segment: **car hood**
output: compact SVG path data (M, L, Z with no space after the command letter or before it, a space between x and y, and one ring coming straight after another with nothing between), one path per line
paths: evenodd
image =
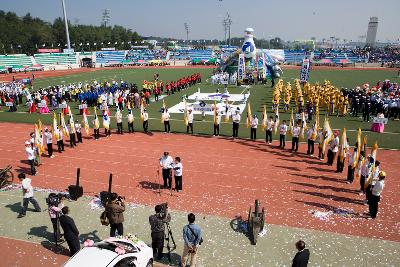
M110 251L106 249L100 249L96 247L85 247L73 256L63 267L83 267L81 266L90 267L106 267L112 260L118 256L118 254L114 252Z

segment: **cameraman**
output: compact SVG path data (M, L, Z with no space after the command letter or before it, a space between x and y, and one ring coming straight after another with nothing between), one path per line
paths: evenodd
M164 241L165 223L169 223L171 221L171 217L169 213L168 212L168 207L165 203L160 205L155 205L155 210L156 214L154 214L149 217L149 222L151 226L151 230L152 244L153 254L156 255L158 260L162 259L163 253Z
M61 210L64 206L63 200L63 196L55 194L56 193L50 193L47 200L49 214L53 227L54 234L53 232L54 240L55 242L59 241L61 237L60 227L59 222L59 218Z
M106 215L109 221L110 225L110 237L115 237L116 235L116 231L118 231L118 235L123 235L123 225L124 219L123 212L125 211L125 207L124 198L123 198L119 196L115 193L111 193L111 194L110 198L111 202L107 203L105 207Z

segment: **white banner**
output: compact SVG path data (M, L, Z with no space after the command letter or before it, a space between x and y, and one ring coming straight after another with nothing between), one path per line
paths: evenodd
M59 104L58 107L60 109L67 108L67 104Z
M300 81L303 82L307 82L309 78L310 73L311 63L309 59L304 59L302 65L300 73Z
M6 106L9 107L13 106L13 102L5 102Z
M239 54L238 63L238 81L243 81L245 77L245 59L244 54Z
M87 108L87 104L81 104L80 106L79 104L79 109L82 110Z

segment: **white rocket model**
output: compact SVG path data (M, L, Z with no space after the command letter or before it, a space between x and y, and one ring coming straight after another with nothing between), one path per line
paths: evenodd
M246 28L245 33L244 42L241 50L244 55L246 59L251 59L251 58L255 59L256 53L256 49L255 44L253 39L253 35L254 29L252 28Z

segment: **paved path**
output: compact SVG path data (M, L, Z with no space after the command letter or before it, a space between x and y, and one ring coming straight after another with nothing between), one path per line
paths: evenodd
M310 266L399 266L400 243L394 242L297 228L273 225L267 225L267 234L259 239L257 246L251 246L245 235L232 230L229 219L207 215L197 215L197 221L204 231L204 244L201 248L199 260L199 266L290 266L292 257L295 253L294 243L300 239L304 240L311 252ZM8 251L13 252L11 258L14 265L7 266L56 266L67 259L65 250L59 249L54 250L52 243L52 227L47 212L45 202L46 193L36 191L35 195L43 210L40 214L28 210L27 217L20 219L16 218L20 208L21 194L19 190L0 192L0 212L2 219L0 223L0 236L8 238L1 238L0 256L6 256ZM91 238L96 240L106 238L110 228L101 225L99 221L100 209L90 209L90 197L84 197L75 202L65 202L71 209L71 215L75 220L81 235L81 241ZM130 205L125 214L125 232L135 234L149 244L150 240L148 217L153 212L153 207L137 205ZM173 210L171 226L178 246L172 255L172 266L176 266L182 252L182 243L181 230L186 222L186 213ZM28 241L31 243L25 243L14 239ZM166 259L161 263L168 264Z

